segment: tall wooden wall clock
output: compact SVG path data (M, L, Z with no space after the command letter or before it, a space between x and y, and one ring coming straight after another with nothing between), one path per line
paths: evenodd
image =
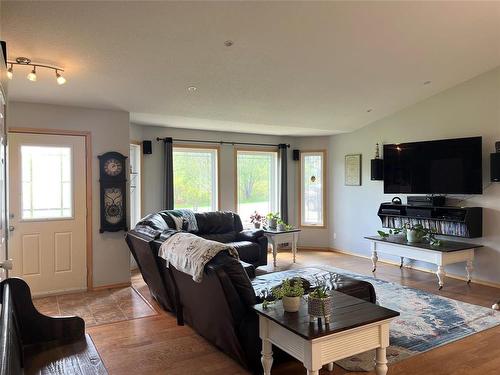
M98 157L100 166L100 194L101 222L100 233L106 232L114 232L122 230L127 231L126 189L126 159L127 157L117 152L108 152Z

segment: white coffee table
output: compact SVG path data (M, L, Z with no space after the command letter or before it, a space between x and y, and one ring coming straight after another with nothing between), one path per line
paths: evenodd
M399 316L398 312L334 291L332 295L333 299L333 312L330 318L330 323L319 326L317 323L311 323L307 310L307 303L302 300L299 312L295 313L284 313L281 301L265 309L259 304L253 307L259 316L259 330L262 341L262 364L265 375L270 375L273 361L272 346L278 347L303 363L308 375L318 375L323 365L328 365L328 370L333 371L333 362L364 352L375 349L376 353L374 360L376 375L386 375L388 370L386 354L386 349L389 345L389 331L391 321Z
M283 231L279 231L275 230L265 229L264 234L268 239L269 243L272 245L273 259L273 264L276 268L276 260L278 245L283 244L290 243L292 246L293 261L295 264L296 260L297 246L300 230L301 229L294 229Z

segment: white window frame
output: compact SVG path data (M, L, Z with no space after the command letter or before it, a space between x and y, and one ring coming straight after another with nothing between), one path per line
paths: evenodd
M19 222L35 222L56 221L75 220L74 182L74 153L73 146L67 145L62 146L57 144L52 145L50 144L35 144L30 143L26 144L21 144L19 148L20 172L21 187L20 214ZM70 199L71 205L70 209L71 213L67 216L51 217L38 217L32 218L24 217L24 209L23 202L24 186L22 166L23 160L23 156L22 151L23 147L57 148L65 148L70 150L70 181L71 187L70 194L71 192Z
M327 228L327 188L328 184L326 171L327 165L327 154L326 150L311 150L309 151L300 151L299 183L299 218L301 227L310 228L316 228L323 229ZM305 167L304 159L308 156L321 156L322 164L321 178L322 184L322 223L318 224L308 223L304 221L304 184L303 175L304 177L304 165Z
M212 207L210 207L210 211L216 211L220 210L220 146L203 145L175 144L173 147L173 153L175 153L176 149L182 151L188 151L190 150L202 152L205 151L213 152L215 155L215 159L213 162L213 171L212 175L213 183L212 185L214 188L211 193L212 197ZM174 210L175 208L175 200L174 202ZM175 190L175 184L174 186L174 192Z
M238 214L240 214L239 205L239 198L238 194L239 190L238 158L238 153L257 154L271 154L271 153L275 155L275 162L273 168L275 177L274 181L271 181L271 190L275 189L275 195L270 192L271 200L271 205L275 209L271 208L271 212L279 212L281 208L280 209L279 190L280 186L279 163L279 158L278 149L270 148L272 149L250 148L239 147L234 149L235 179L235 187L234 191L235 197L235 209ZM269 212L260 212L258 213L265 217ZM246 222L246 218L242 218L243 224L249 224Z

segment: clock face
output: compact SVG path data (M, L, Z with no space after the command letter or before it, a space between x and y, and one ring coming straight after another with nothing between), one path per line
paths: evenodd
M113 188L106 188L104 191L104 207L105 219L108 223L113 224L119 223L122 219L123 215L123 195L121 189L112 187Z
M104 171L107 175L112 176L116 176L120 174L123 168L122 163L118 160L115 158L111 158L107 160L106 160L104 164Z

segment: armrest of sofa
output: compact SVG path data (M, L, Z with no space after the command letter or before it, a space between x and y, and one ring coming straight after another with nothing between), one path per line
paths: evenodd
M238 233L237 236L237 241L244 241L257 242L258 239L264 236L264 231L260 229L254 230L250 229L248 230L244 230Z

